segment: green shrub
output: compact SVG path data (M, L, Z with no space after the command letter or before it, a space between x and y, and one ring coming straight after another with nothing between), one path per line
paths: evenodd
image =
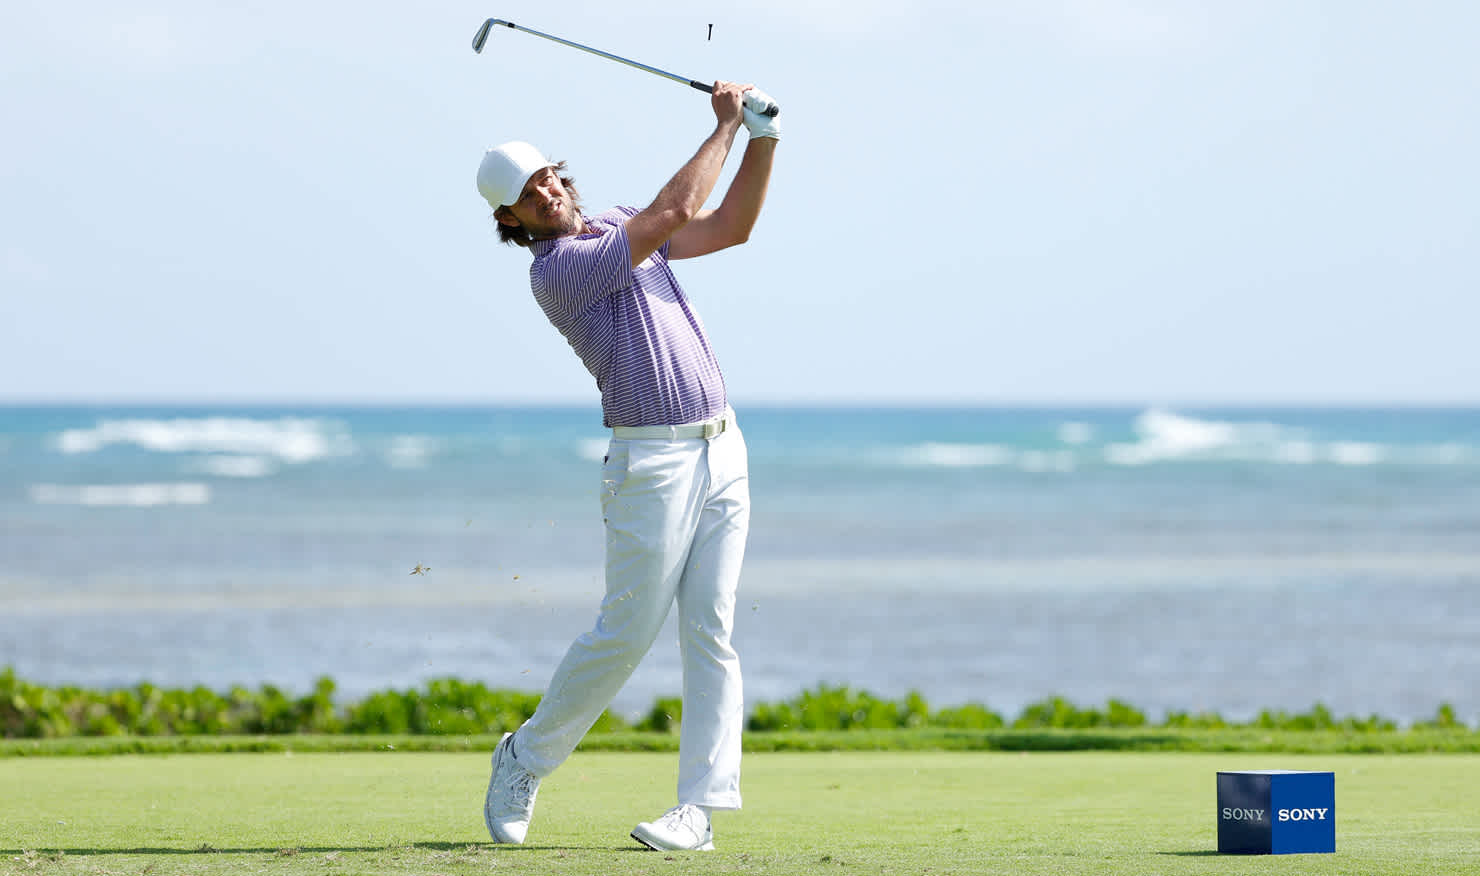
M371 694L348 708L344 724L345 732L356 734L405 734L410 732L412 707L409 703L409 695L391 691L383 691Z
M664 733L677 733L681 724L682 712L682 699L678 697L664 697L657 700L647 716L634 727L637 731Z
M1108 726L1120 728L1143 727L1147 724L1145 714L1129 704L1117 699L1111 699L1107 702L1106 713L1106 722Z
M1364 733L1392 731L1396 729L1396 723L1390 720L1373 714L1364 719L1351 716L1342 719L1339 724L1340 729L1350 733Z
M755 707L747 725L752 730L804 730L825 731L861 728L876 729L918 727L929 723L929 706L920 694L912 692L901 702L882 700L866 691L855 691L846 686L835 687L823 684L813 690L803 692L799 697L777 704L761 703Z
M979 704L968 704L960 707L943 709L933 715L929 722L931 726L950 729L971 730L990 730L999 729L1004 726L1004 720L1000 715Z
M1304 713L1291 714L1283 710L1274 711L1262 710L1252 725L1260 729L1308 731L1322 729L1330 729L1336 726L1335 720L1327 707L1318 703L1308 712Z
M348 707L342 725L345 732L363 734L471 735L512 731L532 715L540 699L538 695L507 691L492 691L480 682L468 683L454 677L429 681L425 690L387 691L373 693Z
M1049 699L1028 705L1018 719L1013 722L1012 729L1058 729L1119 728L1142 727L1147 724L1145 714L1125 702L1115 699L1109 700L1104 711L1095 708L1081 709L1059 695Z
M1440 704L1433 721L1416 722L1413 729L1423 731L1447 731L1468 729L1459 719L1452 704L1446 702ZM0 688L0 696L3 696L3 688Z
M1172 711L1167 714L1162 726L1173 728L1198 729L1226 729L1229 725L1221 715L1215 712L1207 712L1191 713L1179 711Z
M1081 709L1062 697L1056 696L1050 699L1029 704L1012 724L1012 729L1070 728L1077 729L1101 726L1104 722L1104 716L1095 709Z
M429 681L422 689L376 691L347 704L335 704L335 681L321 676L308 694L296 698L271 684L254 691L236 685L221 695L200 685L189 689L161 689L149 683L100 692L71 686L45 687L18 678L11 667L0 668L0 737L33 739L76 736L253 735L318 734L455 735L497 734L515 729L532 715L541 700L538 694L488 689L483 683L446 678ZM822 684L788 700L754 704L746 725L752 732L789 731L891 730L926 727L988 732L1005 727L1003 717L976 703L932 712L922 695L914 691L897 701L845 686ZM1305 713L1265 710L1247 724L1231 723L1215 712L1170 712L1158 727L1207 730L1242 728L1272 731L1332 731L1350 734L1392 732L1396 723L1379 716L1337 718L1319 702ZM1149 726L1144 713L1125 702L1111 698L1104 708L1081 708L1060 695L1027 705L1011 725L1013 730L1127 728ZM606 710L591 729L595 734L629 730L669 734L677 731L682 719L682 701L676 697L662 697L634 728ZM1413 724L1414 732L1469 732L1451 704L1442 703L1433 720Z

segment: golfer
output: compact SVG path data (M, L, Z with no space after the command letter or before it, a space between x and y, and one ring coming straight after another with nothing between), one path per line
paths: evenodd
M601 497L606 541L605 594L595 626L570 645L534 715L495 747L484 817L494 842L521 843L526 837L540 781L564 762L649 650L675 601L678 607L683 679L677 806L655 820L638 824L631 836L654 850L712 850L711 811L741 808L739 776L743 714L741 673L731 636L749 515L747 451L721 373L700 319L670 268L670 261L700 256L746 242L763 205L780 130L776 118L757 115L744 105L749 85L717 82L712 95L715 129L645 210L620 206L588 217L565 170L527 143L509 142L486 152L478 173L478 189L494 210L501 239L532 250L531 285L535 299L596 380L611 438L603 468ZM743 159L719 207L705 209L740 127L750 132Z

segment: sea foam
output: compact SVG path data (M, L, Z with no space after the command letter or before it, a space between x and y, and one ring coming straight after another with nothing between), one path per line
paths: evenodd
M1270 422L1233 422L1199 419L1152 408L1140 414L1132 425L1139 439L1129 443L1112 443L1103 449L1105 460L1113 464L1130 466L1172 461L1198 460L1272 463L1293 465L1330 464L1345 466L1369 466L1387 463L1412 464L1466 464L1472 457L1469 447L1451 443L1437 446L1415 445L1391 445L1352 439L1315 440L1307 430Z
M226 453L247 456L263 456L289 463L301 463L353 453L353 444L345 431L330 421L284 417L274 420L220 417L190 419L180 418L169 420L137 419L103 420L91 429L68 429L59 434L55 442L58 449L67 454L93 453L115 444L129 444L153 451L167 453Z
M927 442L906 448L897 455L897 461L905 465L927 467L975 467L1005 465L1013 462L1017 454L1009 448L994 444L976 444L933 442Z
M94 506L152 507L166 505L203 505L209 503L212 492L207 484L186 482L182 483L158 483L68 486L49 484L32 485L28 491L32 501L38 504Z
M1239 423L1199 419L1159 409L1150 409L1140 414L1132 425L1139 439L1132 443L1109 444L1104 450L1106 460L1117 465L1141 465L1164 461L1201 459L1297 462L1315 461L1322 455L1302 431L1274 423L1258 422Z

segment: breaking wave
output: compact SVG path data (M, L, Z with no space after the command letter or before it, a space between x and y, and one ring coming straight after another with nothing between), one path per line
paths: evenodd
M353 442L342 428L329 421L286 417L273 420L221 417L192 419L129 419L103 420L92 428L64 430L56 439L56 448L67 454L93 453L113 445L131 445L161 453L222 453L248 457L262 457L286 463L301 463L354 453Z
M1352 466L1373 465L1393 460L1395 450L1378 443L1349 440L1317 441L1307 431L1269 422L1231 422L1199 419L1153 408L1140 414L1133 423L1137 441L1109 444L1104 449L1104 459L1111 464L1130 466L1181 460L1238 461L1296 464L1327 463Z
M1241 421L1201 418L1154 408L1140 412L1130 423L1130 436L1114 434L1108 425L1067 420L1037 439L986 441L929 441L875 448L866 458L874 465L895 468L948 469L1005 468L1031 472L1067 472L1103 466L1128 467L1181 463L1241 463L1271 465L1329 465L1346 467L1464 465L1480 465L1480 448L1464 443L1391 443L1350 436L1320 436L1312 429L1265 421Z

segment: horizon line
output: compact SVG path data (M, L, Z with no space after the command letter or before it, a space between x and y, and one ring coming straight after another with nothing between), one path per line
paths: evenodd
M825 399L748 399L735 402L742 408L891 409L1268 409L1354 409L1371 410L1412 409L1457 410L1480 409L1480 400L1348 399L1263 399L1246 397L1219 399L1127 399L941 398L860 397ZM498 408L600 409L600 400L454 397L297 397L247 396L223 398L160 396L138 396L105 398L84 396L37 398L0 396L0 408L118 407L123 408L167 407L224 408L234 407L419 408Z

